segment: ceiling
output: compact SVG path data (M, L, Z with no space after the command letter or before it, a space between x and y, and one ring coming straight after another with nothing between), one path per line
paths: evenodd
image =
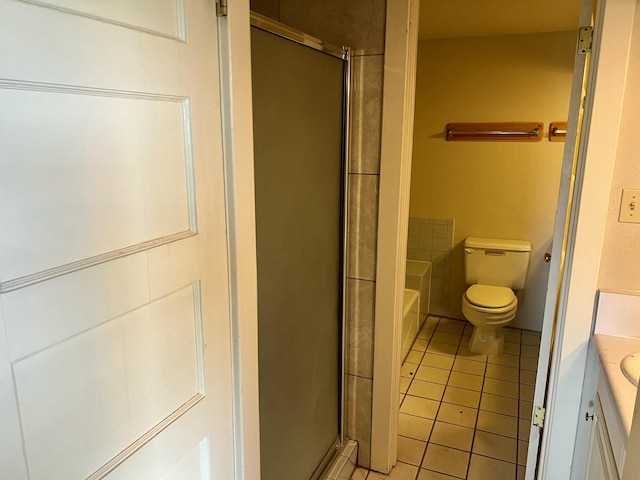
M581 0L422 0L420 7L420 18L419 35L420 39L471 37L531 33L566 31L577 29Z

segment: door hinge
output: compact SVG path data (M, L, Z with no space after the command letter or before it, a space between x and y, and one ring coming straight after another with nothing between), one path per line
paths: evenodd
M227 16L227 1L229 0L216 0L216 13L218 17L222 17Z
M534 407L533 418L533 422L532 422L534 426L543 427L544 427L545 411L546 411L544 407L536 406Z
M585 27L580 27L579 31L578 42L577 53L581 55L585 55L591 52L593 37L593 26L587 26Z

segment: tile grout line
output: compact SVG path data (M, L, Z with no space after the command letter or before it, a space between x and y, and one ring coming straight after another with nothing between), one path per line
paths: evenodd
M465 478L466 479L468 478L473 454L473 447L475 443L476 439L477 428L480 411L480 406L482 398L482 394L484 390L484 386L486 378L486 373L488 365L488 358L486 363L485 363L483 375L482 384L480 391L480 397L478 403L476 419L474 423L474 430L472 440L470 447L469 458L466 471Z
M399 411L407 396L410 388L417 376L418 370L422 364L427 349L433 335L433 332L426 341L425 350L421 352L420 361L413 375L410 380L406 390L403 395L401 404L399 406ZM416 474L413 480L417 480L418 476L419 476L423 458L426 452L426 444L428 444L428 439L427 437L427 442L425 445L425 451L422 456L420 463L417 468ZM417 333L419 337L420 333L424 328L424 323L420 332ZM425 325L428 318L428 314L426 319L425 317ZM410 348L409 353L414 350ZM432 433L430 432L428 438ZM416 341L418 338L416 336ZM397 435L400 436L400 434Z
M520 444L520 417L523 413L521 407L522 400L521 396L522 364L522 338L525 330L520 329L519 341L513 342L510 338L509 343L519 344L518 355L509 352L508 355L518 357L517 367L495 363L489 363L490 357L486 356L482 361L458 356L462 347L469 347L461 345L466 328L460 333L455 333L445 330L437 330L443 325L442 320L448 318L434 315L427 315L425 322L430 317L437 320L427 338L422 338L425 342L424 350L415 350L411 347L410 352L420 353L418 363L404 361L402 366L407 363L415 366L413 375L405 377L409 382L405 391L402 395L401 407L408 395L418 398L430 400L419 395L410 395L409 391L417 378L418 371L423 366L435 369L448 371L446 382L442 384L428 380L420 380L431 383L435 383L443 387L443 391L433 418L431 430L424 441L425 449L421 457L414 480L416 480L420 475L429 445L436 445L456 451L467 452L458 448L430 443L437 420L438 415L444 402L444 397L449 387L472 392L477 392L480 397L475 408L476 416L473 428L473 435L469 452L469 460L466 466L466 472L465 479L469 474L472 455L477 455L489 459L510 464L515 467L515 476L518 476ZM473 448L478 430L480 412L486 412L491 414L514 418L516 422L516 434L515 438L516 456L514 463L500 458L478 453L473 454ZM515 417L503 412L494 412L490 410L482 410L480 406L483 394L490 394L484 391L487 379L516 384L518 388L516 397L498 393L491 394L494 396L516 400L517 404ZM453 355L436 351L430 353L428 349L432 343L455 345L451 343L443 342L441 338L434 338L438 332L445 333L449 335L458 335L458 340ZM450 385L451 377L454 372L469 375L482 377L482 382L479 391L463 386ZM489 365L504 368L516 368L517 379L516 383L506 378L496 378L486 376ZM483 376L474 373L462 370L454 370L457 360L473 361L484 364ZM447 369L440 366L423 364L427 353L453 359L451 367ZM486 432L490 434L510 439L514 438L500 433ZM405 415L429 420L428 417L406 413ZM441 423L469 428L465 426L441 420ZM445 402L452 405L469 408L467 405L459 405L455 403ZM422 442L422 440L412 437L404 437L406 438ZM425 331L425 324L417 335ZM366 472L365 480L369 477L370 472ZM536 348L535 344L530 347ZM411 465L411 463L401 462ZM458 319L451 319L457 321Z
M416 479L420 476L420 471L422 468L427 452L428 448L436 423L438 415L446 389L446 383L445 387L435 413L431 429L425 443L425 448L421 458L420 463L417 470ZM430 339L425 348L423 355L423 360L426 355L428 346L430 345L433 338L437 330L437 328L440 323L441 318L437 317L438 319L430 336ZM451 374L451 369L447 378L447 384Z

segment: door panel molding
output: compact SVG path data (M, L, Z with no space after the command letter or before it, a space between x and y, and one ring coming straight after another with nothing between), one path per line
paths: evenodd
M194 407L205 398L203 394L196 394L162 421L156 425L144 435L131 444L124 450L85 479L87 480L98 480L103 478L123 463L155 437ZM203 479L209 477L202 477Z
M125 257L152 249L197 235L195 232L188 230L149 241L82 260L21 277L15 279L0 283L0 294L10 292L61 276Z
M11 364L27 460L32 478L75 478L97 468L102 476L124 461L205 397L205 370L203 321L201 310L200 283L196 283L89 330L82 332ZM109 451L120 452L110 460L103 457ZM92 464L107 461L102 468ZM76 358L84 358L82 363L75 363ZM91 433L100 432L99 437Z
M82 0L18 0L28 4L35 5L70 14L135 30L141 32L186 42L186 30L184 0L153 0L149 1L111 0L107 2L86 2ZM143 9L150 5L154 6L153 16ZM119 15L119 11L124 10L127 15ZM93 10L83 8L92 6ZM129 7L123 9L122 6Z
M0 223L5 234L0 240L0 257L1 293L188 237L198 232L196 208L191 108L190 99L185 97L0 79L0 97L6 96L7 111L25 111L6 120L3 142L12 161L1 164ZM71 230L73 221L82 223L84 228ZM77 131L83 131L85 138L78 142Z

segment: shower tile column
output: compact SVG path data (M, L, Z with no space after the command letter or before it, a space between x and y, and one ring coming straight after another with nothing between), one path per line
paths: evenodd
M352 67L352 113L350 129L351 139L349 174L349 196L348 267L347 271L348 281L347 351L346 434L359 442L358 464L366 467L370 466L371 432L371 414L373 371L373 353L378 200L382 106L382 95L384 55L354 55Z

